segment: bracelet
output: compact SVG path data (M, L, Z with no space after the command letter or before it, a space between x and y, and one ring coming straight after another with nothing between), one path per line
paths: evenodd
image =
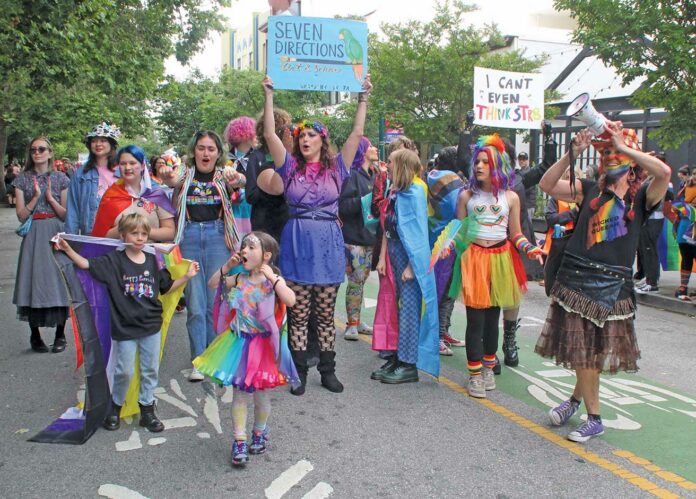
M272 288L274 292L275 290L275 288L279 281L280 281L281 277L279 276L278 275L274 282Z
M358 101L359 103L363 102L367 103L368 97L366 94L362 93L360 93L358 97Z
M222 279L226 278L225 277L225 272L224 274L223 269L224 265L220 267L221 280Z

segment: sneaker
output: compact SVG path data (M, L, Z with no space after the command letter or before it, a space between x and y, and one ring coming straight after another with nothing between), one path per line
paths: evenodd
M659 290L658 286L654 286L649 284L645 284L644 286L635 288L635 292L641 294L655 293L659 292Z
M441 340L445 342L449 347L464 347L466 346L464 341L455 338L451 336L447 333L445 333L441 338Z
M372 335L373 333L373 328L367 324L362 322L358 325L358 332L361 334L368 335Z
M202 381L206 378L205 377L196 367L193 367L190 374L189 373L188 380L191 382L197 382Z
M184 312L185 309L185 305L179 304L177 304L175 308L175 312L176 314L180 314Z
M601 420L588 417L588 420L586 421L575 430L567 435L568 440L580 443L586 442L592 438L604 434L604 428Z
M680 287L675 290L675 295L674 295L677 299L684 300L684 301L688 300L688 288L684 287Z
M469 396L477 398L486 398L486 392L482 375L474 375L469 377L468 387L467 388Z
M358 328L354 325L351 325L346 328L344 335L344 339L347 340L351 341L355 341L359 340Z
M251 443L249 446L249 453L253 455L259 455L264 453L266 449L267 444L269 440L269 431L267 425L262 432L258 433L255 431L252 432L252 436Z
M569 399L558 406L550 410L548 413L551 423L556 426L561 426L565 424L577 411L579 407L579 404L575 404Z
M440 340L439 345L439 354L443 356L452 356L453 352L452 351L444 340Z
M488 368L484 367L482 370L481 378L482 378L485 390L487 391L496 390L496 385L495 376L493 372L492 368Z
M235 466L243 466L249 461L248 454L248 446L246 441L239 441L235 440L232 445L232 464Z

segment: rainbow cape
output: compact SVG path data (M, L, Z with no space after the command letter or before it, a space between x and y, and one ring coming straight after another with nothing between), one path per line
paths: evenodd
M55 252L54 256L65 280L71 299L71 319L76 348L76 370L84 365L85 385L85 402L71 408L30 440L34 442L80 444L85 443L102 423L110 406L111 393L110 388L113 372L111 353L111 331L108 297L105 286L92 278L88 271L77 269L63 252ZM59 234L84 258L94 258L125 247L120 240L70 234ZM183 287L159 297L163 307L160 358L166 341L168 329L177 304L183 292ZM138 413L139 369L136 368L121 413L122 418ZM190 262L182 259L177 263L166 263L166 258L160 255L159 261L164 262L174 280L186 273ZM149 244L144 251L157 255L158 249ZM139 365L137 354L135 364Z

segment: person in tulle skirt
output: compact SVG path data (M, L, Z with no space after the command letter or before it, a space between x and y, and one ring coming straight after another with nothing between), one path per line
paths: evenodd
M241 250L233 255L207 283L210 288L218 287L214 316L215 329L222 332L204 352L193 361L194 367L220 385L234 387L232 411L233 427L232 464L240 467L248 462L248 454L262 454L266 449L269 434L267 423L271 408L269 390L282 385L300 386L299 378L288 347L285 308L295 304L295 294L273 266L278 254L278 245L274 238L264 232L251 232L242 239ZM246 429L247 407L253 395L254 405L254 421L251 442L248 446ZM230 276L228 272L241 264L244 271Z

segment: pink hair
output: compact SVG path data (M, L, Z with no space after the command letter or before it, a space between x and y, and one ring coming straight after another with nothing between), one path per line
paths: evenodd
M230 121L224 132L224 137L229 146L237 146L242 142L255 139L256 133L256 122L253 118L246 116L241 116Z

